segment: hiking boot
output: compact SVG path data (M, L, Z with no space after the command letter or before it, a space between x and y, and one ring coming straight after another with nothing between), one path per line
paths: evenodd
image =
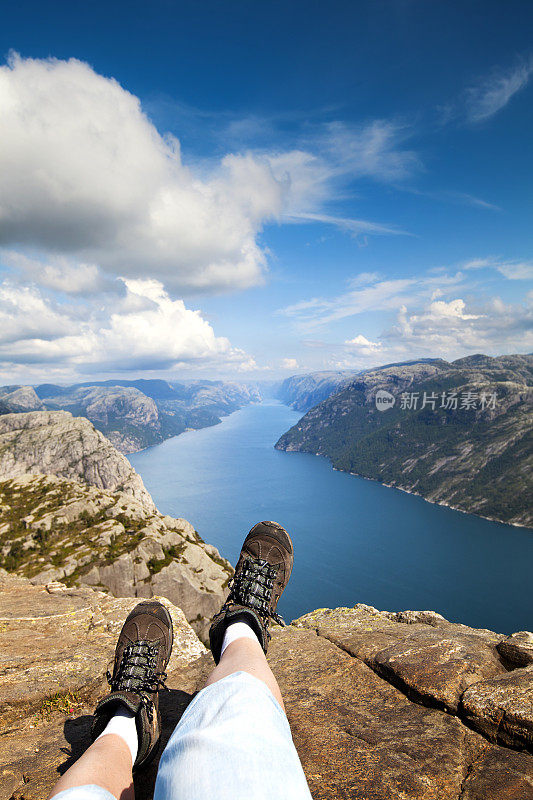
M165 670L171 654L173 639L173 628L170 614L160 602L151 600L139 603L129 614L122 628L116 647L113 675L106 673L112 692L98 703L91 732L93 740L102 733L109 721L121 706L127 708L135 717L139 745L137 757L133 766L135 770L147 764L157 752L161 733L161 723L158 699L158 688L163 685L166 678Z
M276 522L266 521L255 524L244 541L234 575L230 582L230 593L220 612L213 619L209 632L211 649L215 662L218 664L225 631L229 623L241 620L250 625L256 634L265 654L270 640L269 624L272 619L283 626L285 623L276 611L277 604L288 582L292 570L293 560L293 548L291 540L286 530Z

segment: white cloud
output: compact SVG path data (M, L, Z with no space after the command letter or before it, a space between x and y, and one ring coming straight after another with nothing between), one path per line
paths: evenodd
M407 126L388 120L375 120L365 125L351 127L339 122L332 123L327 126L326 145L339 171L350 174L355 177L371 177L386 182L397 182L409 177L421 168L421 164L415 151L403 148L403 144L411 133Z
M284 200L284 188L275 178L266 159L249 155L225 157L203 181L183 164L177 139L161 136L143 113L139 100L114 81L97 74L86 64L73 59L67 61L22 59L14 55L7 66L0 68L0 104L2 119L0 142L0 194L1 244L20 247L28 245L55 253L72 254L84 262L98 265L105 271L132 277L153 276L174 289L245 287L260 282L266 258L255 238L264 222L280 215Z
M506 261L493 258L478 258L465 263L462 269L471 270L485 268L490 268L495 270L509 280L533 280L533 261Z
M38 291L29 287L21 287L7 282L0 285L0 352L3 351L14 357L18 347L27 348L27 343L37 339L45 343L50 343L58 338L65 337L75 332L75 325L72 319L62 314L58 308L46 301Z
M344 344L359 355L372 355L379 352L384 348L381 342L373 342L361 334L359 334L351 339L346 340Z
M490 76L476 85L469 88L466 93L466 113L468 121L474 123L482 122L493 116L507 105L513 96L527 85L533 72L533 58L523 62L513 68L506 71L496 71Z
M430 275L393 279L373 279L372 275L364 279L364 283L348 282L350 288L347 292L332 298L315 298L286 307L279 312L293 319L300 330L308 331L369 311L378 311L395 310L406 304L414 302L417 298L430 297L442 288L460 283L462 279L461 273L453 275Z
M281 369L292 370L300 368L298 362L295 358L283 358L281 364Z
M410 319L415 322L426 321L434 321L448 319L452 318L461 320L478 319L479 315L478 316L465 313L465 302L459 298L448 301L438 300L432 301L421 317L414 316ZM405 306L402 311L406 311Z
M315 348L327 354L320 368L351 369L361 369L395 362L427 357L439 357L450 360L478 352L494 355L517 352L530 352L533 347L533 292L524 303L504 303L498 296L481 305L473 306L459 297L437 306L435 301L404 306L399 309L391 326L381 332L378 342L373 342L361 334L336 346L323 342L314 343Z
M526 296L524 302L504 303L498 296L486 301L472 301L472 284L468 282L470 270L495 268L504 275L503 262L480 258L466 263L461 271L448 273L445 268L432 269L421 275L393 280L381 278L378 273L361 273L348 283L349 290L333 298L315 297L285 308L281 312L293 320L297 329L311 335L323 327L331 334L333 324L370 312L388 312L389 321L378 337L370 338L364 329L365 317L359 323L364 330L336 345L312 339L303 342L315 351L322 362L319 368L360 368L421 357L455 358L474 352L493 354L530 351L533 347L533 292ZM525 262L514 262L506 277L510 279L522 277Z
M421 310L411 314L405 306L399 312L395 324L382 335L388 349L398 357L417 357L425 355L436 355L446 358L456 358L469 353L480 352L491 354L498 353L527 352L533 345L533 304L506 303L496 297L479 307L469 308L463 299L457 298L441 305L433 302Z
M417 307L430 302L426 313L434 317L467 319L462 300L455 298L448 301L442 296L462 287L465 291L476 287L469 279L469 273L475 270L494 270L508 280L527 280L533 278L533 263L526 261L506 261L488 257L472 259L449 271L446 267L432 268L418 275L399 278L384 278L378 273L362 272L347 281L347 291L332 297L315 297L292 304L277 312L292 319L299 332L308 333L350 317L369 312L398 311L402 306Z
M320 222L333 225L355 236L366 233L377 235L408 235L402 229L392 226L360 219L349 218L345 218L322 213L302 212L295 212L290 216L294 220L300 222L306 221L311 222Z
M143 111L139 99L121 87L116 80L98 75L90 66L73 58L67 61L27 59L12 54L6 66L0 67L0 112L3 120L0 135L0 245L23 254L31 248L34 260L50 259L42 284L64 291L89 291L101 278L96 268L111 276L156 278L173 292L243 288L261 283L266 267L266 253L256 240L264 224L272 220L324 222L352 233L391 234L402 233L393 225L332 214L325 209L332 200L341 199L346 186L361 176L383 181L398 181L417 168L416 155L402 146L407 133L400 125L381 120L351 129L339 123L323 126L310 137L305 147L286 151L234 154L190 168L183 160L178 139L160 134Z
M100 304L101 298L96 298L92 304L56 304L36 287L23 287L5 282L0 287L0 362L3 368L2 373L17 372L17 365L34 365L34 369L51 366L75 374L87 372L168 370L179 366L226 367L234 371L247 371L255 368L254 360L240 349L232 347L227 338L216 336L212 328L199 311L188 309L182 300L172 300L159 282L154 280L126 280L124 297L114 301L103 309Z
M123 292L123 283L102 274L97 265L85 263L69 259L64 256L50 256L46 258L31 256L14 251L5 250L0 252L3 263L14 271L22 273L28 280L37 282L40 286L70 295L90 295L103 292Z

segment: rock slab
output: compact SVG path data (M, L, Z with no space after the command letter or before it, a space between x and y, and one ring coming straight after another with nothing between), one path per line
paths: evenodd
M407 631L446 628L448 640L452 634L445 620L428 612L412 612L396 615L360 607L316 612L283 629L275 628L268 656L283 693L293 736L314 800L531 800L533 796L533 757L527 749L509 749L465 724L459 708L457 714L427 705L395 685L344 646L353 627L353 645L368 657L384 643L401 642ZM35 586L24 579L0 574L0 684L2 729L0 739L0 800L43 800L59 776L87 747L91 709L105 688L103 674L112 657L118 630L136 600L112 598L94 590ZM175 646L169 667L168 692L161 695L165 742L181 714L214 665L211 657L189 628L180 610L163 600L172 613L175 629ZM135 778L136 800L151 800L157 764ZM463 693L464 699L478 687L504 681L506 676L519 676L523 668L507 672L503 666L500 676L471 683ZM432 652L438 661L443 653L430 647L417 650L426 666L416 674L427 675ZM502 695L509 705L521 702L512 680ZM488 667L476 648L469 664L479 663L480 675ZM480 632L479 639L489 642L489 632ZM325 623L321 633L316 622ZM475 636L466 629L465 637Z

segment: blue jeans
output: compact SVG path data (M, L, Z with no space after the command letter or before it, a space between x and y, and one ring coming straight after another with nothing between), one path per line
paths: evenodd
M309 800L311 796L292 738L289 725L284 713L265 683L247 673L241 671L232 674L200 691L188 706L173 733L161 757L153 800L284 800ZM60 792L53 800L115 800L111 794L97 785L88 785Z

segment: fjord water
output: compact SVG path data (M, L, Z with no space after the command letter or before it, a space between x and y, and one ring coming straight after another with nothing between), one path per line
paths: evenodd
M533 531L489 521L429 503L420 498L370 481L333 470L328 460L307 454L275 451L274 442L302 416L274 400L239 410L214 427L187 432L129 457L162 512L189 520L203 537L235 565L244 535L257 520L272 519L281 523L290 531L295 547L295 564L291 580L278 608L287 621L313 609L366 603L383 610L434 609L450 620L505 633L533 628L532 566L533 562Z

